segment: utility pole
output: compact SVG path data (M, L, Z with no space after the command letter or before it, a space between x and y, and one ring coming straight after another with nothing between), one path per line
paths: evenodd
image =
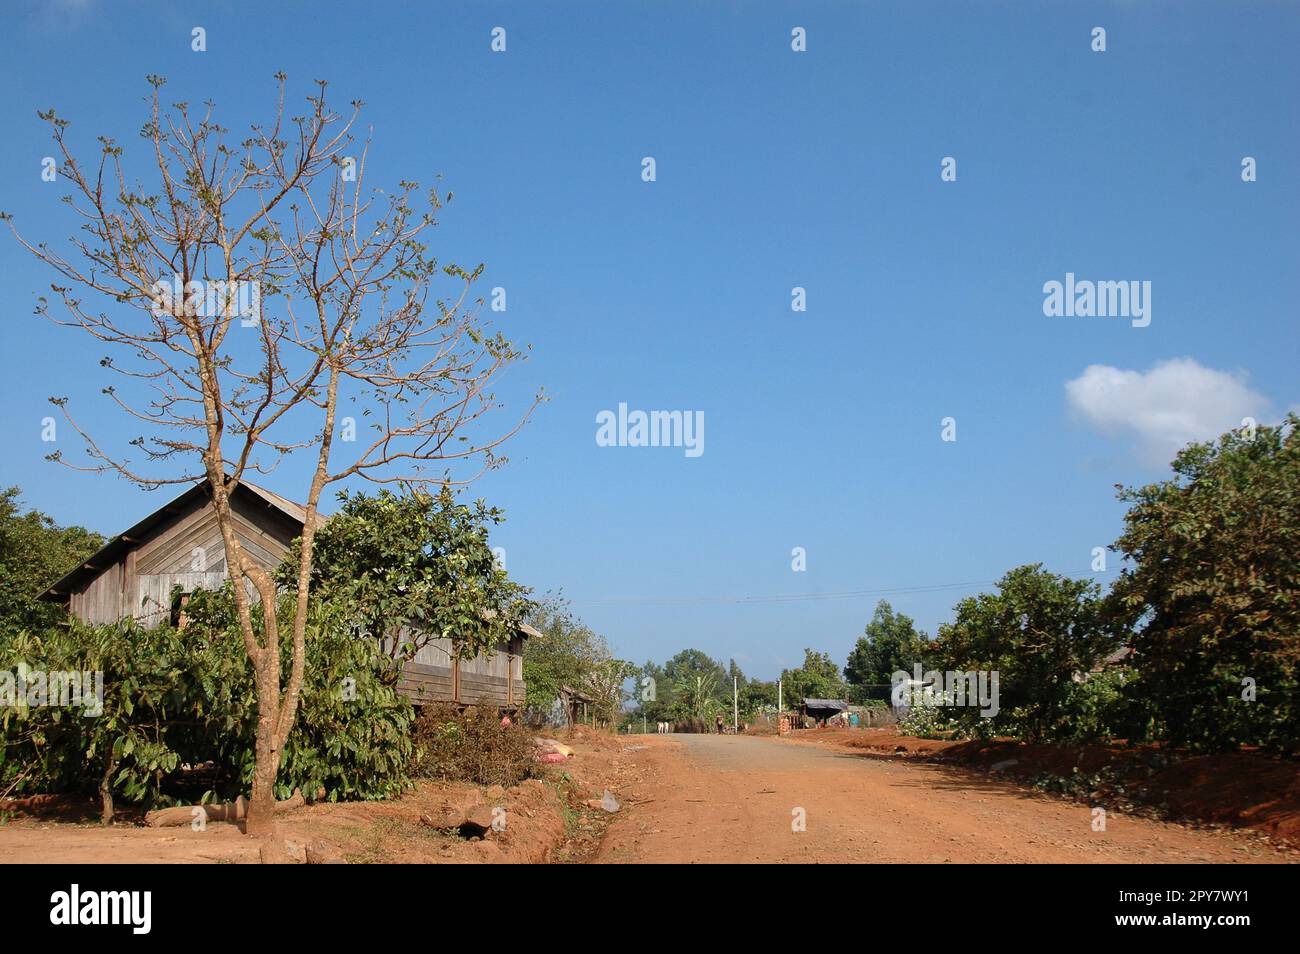
M783 687L781 679L778 679L778 716L783 710L783 697L782 693Z
M738 678L733 675L733 731L738 733Z

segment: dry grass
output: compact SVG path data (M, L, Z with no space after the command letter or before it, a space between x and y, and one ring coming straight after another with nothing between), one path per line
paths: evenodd
M495 710L471 707L461 712L449 703L427 707L416 722L414 733L417 752L413 773L420 777L445 781L463 781L483 785L513 786L538 773L533 736L519 724L504 726Z

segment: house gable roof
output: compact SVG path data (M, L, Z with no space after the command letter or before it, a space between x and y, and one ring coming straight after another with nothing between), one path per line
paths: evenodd
M63 602L73 593L81 590L107 568L121 561L128 552L144 543L173 518L210 499L209 481L205 479L196 483L125 531L112 538L98 551L49 587L40 597L46 601ZM277 510L299 527L306 523L306 507L246 480L241 480L233 493L247 496ZM515 624L515 631L525 639L542 635L534 628L522 621ZM327 522L328 518L318 515L317 526ZM484 616L495 615L489 609Z
M187 511L197 503L210 501L209 481L205 479L195 484L122 533L113 537L97 552L49 587L42 595L42 599L60 601L84 587L107 568L122 560L128 552L149 539L156 530L173 518ZM279 511L300 526L305 523L306 511L304 507L242 479L233 492L248 494Z

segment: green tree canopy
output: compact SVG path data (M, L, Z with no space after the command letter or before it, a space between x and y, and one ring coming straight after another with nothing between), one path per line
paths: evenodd
M13 487L0 491L0 633L12 633L25 629L32 632L62 622L65 612L57 605L38 598L49 586L100 548L104 542L103 536L78 526L62 527L51 517L35 509L24 510L20 504L20 488Z
M849 655L844 670L845 679L853 687L876 686L889 686L893 673L900 670L911 672L917 662L925 663L925 654L929 649L929 641L923 633L917 630L912 619L904 614L895 612L888 601L880 600L870 621Z
M777 705L778 699L777 685L775 681L765 681L754 679L748 679L739 689L739 707L742 720L751 721L763 710L774 711Z
M673 686L664 668L648 659L635 674L636 686L635 690L639 713L649 722L667 721L672 719L676 702Z
M777 698L776 682L766 682L749 678L733 658L725 668L699 649L685 649L675 655L663 667L650 660L637 670L636 677L638 690L645 684L654 686L654 699L641 698L638 709L648 722L671 721L695 717L709 721L719 712L730 712L732 704L733 677L736 681L738 707L742 721L750 721L761 708L775 709Z
M948 671L987 671L999 674L999 713L994 719L982 719L979 708L971 706L954 709L951 715L986 734L1004 727L1024 735L1030 742L1072 736L1070 701L1076 673L1087 673L1115 644L1104 624L1098 584L1052 574L1036 563L1011 570L998 583L998 591L964 599L955 607L955 621L941 626L935 649L936 666Z
M841 675L840 667L826 654L806 648L804 663L800 668L783 670L781 677L786 706L791 707L797 706L803 698L818 698L841 699L846 695L847 687Z
M523 662L527 704L532 707L550 708L559 696L562 687L567 686L587 692L596 698L600 717L614 721L622 698L622 684L635 670L631 664L614 658L604 638L572 613L566 601L558 596L550 596L534 605L527 621L540 633L526 642Z
M472 506L458 502L447 487L436 495L417 490L399 495L383 489L376 495L340 493L341 509L316 532L312 593L349 607L358 629L385 639L389 654L394 660L409 659L430 639L440 637L458 638L462 654L469 656L509 638L528 610L527 590L510 579L489 546L488 531L504 519L500 511L477 500ZM283 582L291 581L296 570L296 546L280 567Z
M669 717L676 719L692 717L707 720L723 708L722 696L730 697L730 680L725 667L702 651L687 647L668 659L663 668L663 678L669 689L670 696Z
M1112 590L1111 605L1121 621L1138 629L1133 643L1143 686L1170 742L1215 750L1250 742L1290 753L1300 748L1300 439L1297 416L1291 413L1281 426L1223 435L1216 443L1191 444L1175 457L1172 479L1118 493L1131 507L1125 517L1125 530L1114 546L1131 561Z

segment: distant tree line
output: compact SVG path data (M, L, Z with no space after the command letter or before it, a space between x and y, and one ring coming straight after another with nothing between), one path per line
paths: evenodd
M1119 499L1128 504L1123 532L1112 548L1124 561L1119 577L1107 593L1095 582L1054 574L1036 563L1011 569L992 591L963 599L932 638L882 599L840 670L827 654L806 648L803 665L781 673L785 707L796 708L803 697L839 698L860 704L888 698L895 672L998 672L1000 697L997 715L986 717L978 706L938 706L927 724L944 732L969 736L1008 736L1032 741L1155 740L1196 750L1227 750L1246 745L1294 755L1300 746L1300 420L1291 413L1280 426L1230 432L1213 442L1191 444L1176 455L1172 478L1136 488L1117 487ZM777 683L746 678L733 660L726 666L697 649L685 649L660 666L647 661L636 675L655 692L639 699L635 714L654 722L731 713L733 675L738 678L742 722L777 706Z
M105 541L101 535L79 526L63 527L47 514L21 506L21 488L11 487L0 492L0 635L24 629L38 629L61 622L64 611L56 604L42 601L39 597L49 586L100 548Z

